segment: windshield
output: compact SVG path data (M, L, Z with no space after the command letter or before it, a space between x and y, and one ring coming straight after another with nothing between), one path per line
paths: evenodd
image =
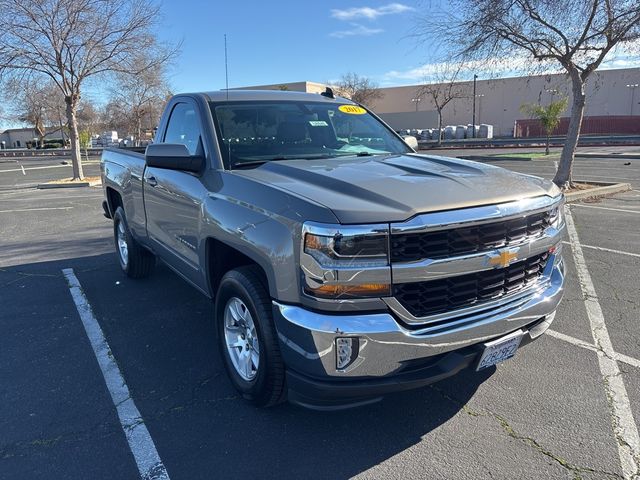
M277 102L264 102L210 103L225 165L233 167L253 165L275 160L298 159L330 158L352 155L369 155L406 153L411 151L409 147L383 124L361 107L349 104L314 102L281 101Z

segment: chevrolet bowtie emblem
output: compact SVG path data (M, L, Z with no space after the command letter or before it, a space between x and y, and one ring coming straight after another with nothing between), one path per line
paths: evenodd
M505 249L494 252L487 255L487 264L492 266L496 268L505 268L510 265L513 261L517 259L518 253L519 248L511 249Z

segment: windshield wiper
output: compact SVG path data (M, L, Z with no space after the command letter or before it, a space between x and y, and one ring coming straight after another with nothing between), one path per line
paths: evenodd
M334 158L334 155L320 154L312 154L310 155L302 155L298 156L294 155L288 156L279 156L263 159L257 160L241 161L242 159L238 159L239 161L234 162L231 166L231 168L241 168L261 165L262 164L273 161L296 160L313 160L330 158Z
M257 160L242 161L242 158L237 159L240 160L232 163L231 168L242 168L247 167L258 166L271 161L281 161L291 159L282 155L275 157Z

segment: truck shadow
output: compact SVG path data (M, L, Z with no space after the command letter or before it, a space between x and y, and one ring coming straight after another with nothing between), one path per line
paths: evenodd
M161 456L172 478L348 478L363 472L407 450L456 415L494 370L481 373L467 371L430 387L388 396L381 402L360 408L333 412L314 412L287 404L269 409L257 409L240 399L227 379L214 340L213 308L210 302L165 267L159 266L149 279L137 281L128 279L120 271L114 254L105 254L66 260L22 265L0 269L0 283L29 289L30 275L46 276L56 282L64 282L60 270L72 267L75 271ZM77 329L83 329L70 299L56 298L56 302L67 302L68 308L65 321L77 323ZM13 308L11 315L20 315L20 308Z

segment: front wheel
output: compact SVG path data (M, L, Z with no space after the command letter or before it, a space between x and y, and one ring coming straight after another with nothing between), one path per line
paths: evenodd
M148 276L153 269L156 260L153 254L138 244L131 234L127 224L124 211L122 207L118 207L114 214L114 238L116 250L121 268L130 278L142 278Z
M275 327L273 322L270 298L261 281L261 272L257 267L247 266L232 270L225 274L221 281L216 298L215 311L219 346L226 370L232 383L244 398L259 406L270 406L282 402L285 396L284 375L284 367L280 354Z

